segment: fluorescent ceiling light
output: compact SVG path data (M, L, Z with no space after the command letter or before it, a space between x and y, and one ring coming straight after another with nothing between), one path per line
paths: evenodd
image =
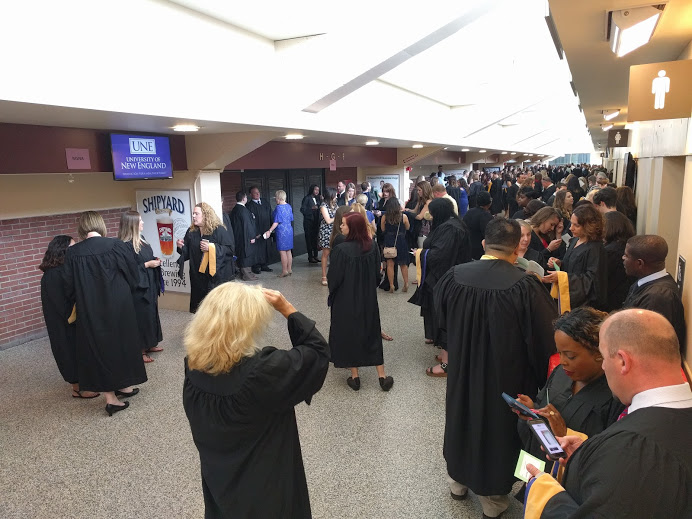
M449 148L447 147L442 148L445 150L446 150Z
M304 138L305 137L301 134L287 134L285 137L286 139L291 140L300 140Z
M501 154L506 155L504 154L508 154L508 152L504 151L505 152L501 152Z
M177 132L194 132L199 131L200 127L193 124L178 124L180 125L175 125L172 129Z
M461 149L462 152L467 152L471 150L467 148L466 148Z
M610 48L619 58L638 48L648 43L651 38L661 14L660 10L650 6L614 11L611 13L610 40Z
M374 146L379 145L379 141L375 140L370 140L365 143L368 146Z
M614 125L611 123L612 124L603 125L602 128L603 131L607 131L611 129Z
M411 147L416 148L423 148L423 145L421 144L415 144Z
M486 153L487 150L483 149L478 151L480 152L478 153Z
M620 114L620 110L619 109L609 113L604 112L604 119L607 121L609 121L613 119L619 115Z
M511 155L516 155L516 152L511 152Z

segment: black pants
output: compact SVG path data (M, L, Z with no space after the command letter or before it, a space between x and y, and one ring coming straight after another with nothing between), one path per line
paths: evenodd
M310 257L317 258L318 250L318 237L319 227L318 223L311 219L303 219L303 226L308 256Z

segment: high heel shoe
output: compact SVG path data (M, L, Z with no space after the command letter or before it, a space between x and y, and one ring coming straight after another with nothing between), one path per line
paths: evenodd
M126 398L134 396L138 394L140 390L138 389L140 388L134 388L129 392L125 392L118 390L114 391L115 395L119 397Z
M360 388L360 378L358 377L352 378L354 377L348 377L347 382L348 386L352 388L354 391L358 391Z
M107 404L105 408L109 416L112 416L113 414L123 410L129 407L129 402L125 401L124 405L120 406L112 404Z
M321 283L323 286L327 286L328 284L327 279L326 277L322 277Z
M385 376L387 377L379 377L379 382L382 390L386 392L390 390L392 388L394 381L393 382L393 377L389 376Z
M406 293L407 291L408 293L408 284L407 284L403 286L402 292Z

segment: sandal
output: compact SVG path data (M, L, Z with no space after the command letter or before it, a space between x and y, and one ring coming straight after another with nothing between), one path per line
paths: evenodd
M161 347L153 347L146 350L147 353L154 352L159 352L163 351L163 348Z
M143 362L145 363L149 363L154 362L154 359L145 353L143 353Z
M427 368L426 371L426 375L433 377L446 378L447 376L447 369L448 365L445 363L441 363L439 364L440 368L444 371L441 373L436 373L433 371L434 367Z
M82 390L76 390L72 389L73 394L72 395L73 398L91 399L100 396L100 393L96 392L94 392L94 394L90 396L85 396L82 394Z
M438 363L442 363L442 356L441 354L437 354L436 356L435 354L435 359Z
M388 341L393 341L393 338L387 334L383 332L381 332L381 336L383 340Z

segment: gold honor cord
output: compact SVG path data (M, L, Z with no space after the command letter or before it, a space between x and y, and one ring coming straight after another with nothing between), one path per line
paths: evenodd
M209 250L204 253L201 264L199 270L200 273L205 273L208 265L209 268L209 273L212 277L216 275L216 252L214 244L209 243Z
M551 293L551 297L558 300L558 307L560 315L571 310L571 304L569 290L569 285L568 274L563 271L557 271L558 281L552 284Z
M68 324L73 324L76 320L77 316L76 311L76 304L75 304L69 317L68 318Z

